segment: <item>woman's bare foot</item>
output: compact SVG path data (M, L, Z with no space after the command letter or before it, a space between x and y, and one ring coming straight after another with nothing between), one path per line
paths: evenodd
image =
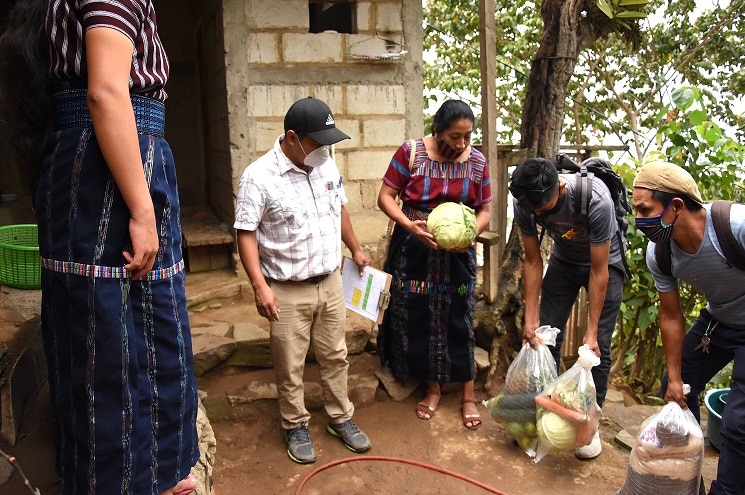
M169 490L161 493L160 495L186 495L192 492L196 487L197 482L193 475L189 474L187 477L182 480Z

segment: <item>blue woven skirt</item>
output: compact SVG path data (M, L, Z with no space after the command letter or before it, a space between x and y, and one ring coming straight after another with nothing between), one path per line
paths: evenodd
M441 383L466 382L475 379L475 340L473 330L476 270L475 250L472 248L463 253L430 249L402 227L395 225L384 270L392 274L390 303L378 332L377 347L382 363L389 365L394 375L399 378L435 381Z
M133 98L143 167L155 208L160 245L154 268L143 281L133 281L122 267L126 263L121 252L129 249L129 212L104 160L90 124L84 92L77 91L56 96L55 130L49 134L35 201L42 266L42 325L56 425L57 467L61 479L61 494L159 494L187 476L199 457L196 429L197 402L190 331L185 290L177 184L172 152L162 135L164 113L161 101Z

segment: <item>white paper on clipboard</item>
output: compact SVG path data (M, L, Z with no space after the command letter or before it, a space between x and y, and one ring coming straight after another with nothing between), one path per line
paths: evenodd
M388 304L390 292L391 275L387 273L368 266L364 268L363 276L359 275L359 269L352 259L344 257L342 265L342 274L344 298L347 308L377 323L381 323Z

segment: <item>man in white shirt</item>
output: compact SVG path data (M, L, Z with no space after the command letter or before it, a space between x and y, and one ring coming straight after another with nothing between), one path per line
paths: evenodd
M308 430L310 415L304 404L303 374L306 355L311 344L320 367L325 409L331 420L326 431L342 440L347 448L358 453L371 449L369 438L352 422L354 407L347 395L348 362L344 328L346 311L339 268L341 263L341 240L348 247L357 266L362 270L372 262L356 239L345 204L347 200L339 171L329 152L329 146L349 137L336 127L332 112L322 100L309 97L295 102L285 114L284 133L277 139L272 150L247 167L240 180L236 204L234 227L237 231L239 255L253 287L259 314L270 321L270 342L273 366L275 370L281 418L290 459L302 464L315 462L316 454Z

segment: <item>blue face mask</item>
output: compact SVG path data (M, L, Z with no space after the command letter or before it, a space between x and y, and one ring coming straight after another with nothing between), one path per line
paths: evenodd
M666 242L671 238L674 224L677 220L677 215L671 224L667 224L662 221L662 218L673 203L671 201L659 215L651 217L635 217L635 226L645 234L650 241L657 243Z

